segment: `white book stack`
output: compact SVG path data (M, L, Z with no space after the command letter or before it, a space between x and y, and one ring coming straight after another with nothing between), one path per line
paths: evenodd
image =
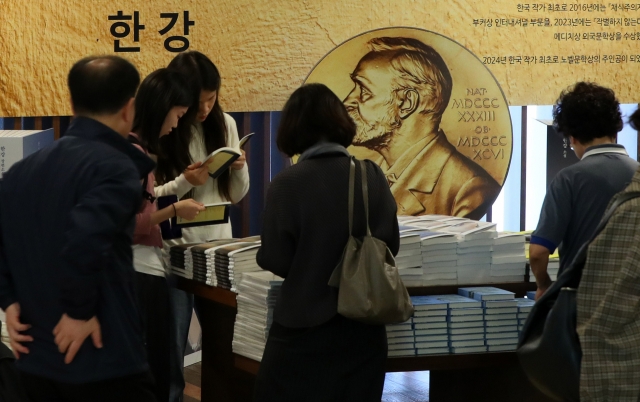
M422 286L454 285L457 284L457 240L453 234L440 232L428 231L420 232L422 256L422 267L423 271L422 278Z
M238 285L237 312L234 328L232 347L234 353L256 360L261 361L269 331L273 318L273 312L283 279L267 271L245 273Z
M458 284L476 284L489 283L491 279L490 273L491 261L491 251L494 240L497 236L496 227L495 223L473 221L467 220L439 230L441 231L455 234L458 240L457 255L457 274Z
M518 321L518 332L521 333L525 322L535 303L534 299L524 298L517 298L518 313L517 317Z
M552 255L554 256L550 256L547 268L547 271L551 279L551 281L556 281L557 279L560 267L560 260L558 256L556 255Z
M260 246L260 241L234 243L219 248L215 250L215 260L214 262L217 282L217 286L230 290L235 292L243 274L251 272L257 272L261 270L256 261L256 256Z
M447 303L432 296L413 296L411 298L415 311L413 319L416 353L418 355L425 355L446 354L450 353L448 342L447 315Z
M409 320L403 323L390 325L386 325L388 348L388 357L394 357L413 356L416 354L414 333L413 326L413 320L411 317Z
M458 295L443 295L441 296L433 296L440 300L446 302L448 307L447 318L449 337L449 344L451 353L455 354L478 353L486 352L484 322L484 313L480 302L469 298Z
M525 235L514 233L499 233L494 242L491 255L491 283L523 282L526 271L525 240Z
M510 351L515 350L519 339L517 314L518 308L514 293L493 287L470 287L458 289L459 294L480 301L484 310L486 344L488 352Z
M398 272L405 286L422 286L422 261L420 237L418 233L414 231L402 231L400 234L400 244L398 254L396 255L395 260L398 270Z

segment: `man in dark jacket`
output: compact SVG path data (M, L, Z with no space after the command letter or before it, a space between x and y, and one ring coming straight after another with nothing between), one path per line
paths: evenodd
M35 401L153 401L141 333L140 318L135 302L131 245L136 213L141 203L141 180L154 167L153 162L126 140L134 118L134 97L141 78L132 64L118 56L84 58L73 66L67 78L75 117L64 138L14 165L4 176L0 190L0 307L6 312L11 344L18 359L16 363L31 399Z

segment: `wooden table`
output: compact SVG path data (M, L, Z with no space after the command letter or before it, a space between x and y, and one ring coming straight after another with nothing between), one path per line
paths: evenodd
M550 401L531 385L520 368L515 352L389 358L387 362L387 372L430 371L430 402L448 401L537 402ZM215 288L181 278L178 282L178 287L195 295L198 299L202 333L202 402L250 401L255 379L260 363L232 352L233 328L237 309L235 293L219 288ZM464 285L409 288L409 294L416 295L456 294L458 288ZM535 290L535 283L490 284L512 292L521 298L526 291Z

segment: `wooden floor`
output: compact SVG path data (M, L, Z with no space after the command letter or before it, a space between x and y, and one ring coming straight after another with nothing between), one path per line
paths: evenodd
M384 388L382 402L429 402L429 371L424 372L387 373ZM185 368L185 379L187 384L184 393L184 402L199 402L201 395L201 364L199 363Z

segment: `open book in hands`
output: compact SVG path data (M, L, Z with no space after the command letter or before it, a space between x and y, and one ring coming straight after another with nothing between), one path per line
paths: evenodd
M208 164L209 175L215 179L219 176L235 161L242 155L242 148L255 133L249 133L241 139L237 148L227 147L223 147L216 150L202 161L203 166Z
M201 226L218 224L227 223L229 218L229 208L231 204L230 202L221 202L223 203L204 204L205 210L200 212L192 221L178 216L176 223L181 227Z

